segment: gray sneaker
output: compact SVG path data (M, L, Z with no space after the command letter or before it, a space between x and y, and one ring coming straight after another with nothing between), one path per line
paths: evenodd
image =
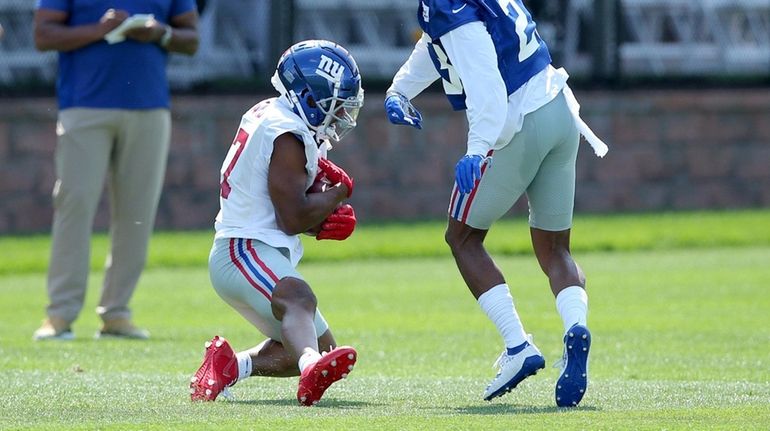
M60 341L70 341L74 339L74 334L70 327L70 323L56 317L48 317L43 322L41 326L33 334L32 340L36 341L53 340Z
M149 331L136 327L129 319L114 319L112 320L105 321L101 329L97 331L94 337L96 339L111 338L146 340L150 337Z

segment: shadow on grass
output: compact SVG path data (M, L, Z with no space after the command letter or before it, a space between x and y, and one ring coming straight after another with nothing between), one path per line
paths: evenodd
M382 406L382 404L357 401L346 400L331 398L324 398L316 405L312 408L357 409ZM270 399L268 400L241 400L229 401L234 404L257 405L272 406L294 406L301 407L295 399Z
M495 405L478 406L478 405L463 407L448 408L458 414L473 415L486 415L509 414L532 414L555 413L584 412L587 411L595 411L600 410L593 406L583 406L572 408L562 408L554 406L532 406L503 404L493 404Z

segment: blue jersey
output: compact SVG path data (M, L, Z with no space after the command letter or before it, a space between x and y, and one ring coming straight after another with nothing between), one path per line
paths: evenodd
M505 84L508 96L513 93L535 75L551 63L551 58L546 44L539 36L531 16L520 0L421 0L418 10L418 20L422 29L431 39L428 48L433 63L443 80L446 94L455 111L465 109L465 94L461 82L457 82L457 75L440 41L440 37L463 24L480 21L484 23L493 43L497 54L499 71Z
M71 51L59 52L59 72L57 82L57 91L60 109L75 107L129 109L169 108L169 89L166 74L167 52L156 43L142 43L129 39L125 41L111 46L102 40ZM195 10L194 0L37 0L37 8L55 10L68 13L67 25L73 26L97 23L106 11L111 8L126 10L130 14L153 14L155 19L163 23L168 23L172 17Z

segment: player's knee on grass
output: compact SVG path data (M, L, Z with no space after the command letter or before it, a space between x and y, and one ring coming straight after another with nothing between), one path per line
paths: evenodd
M278 320L282 320L287 311L303 311L314 314L317 306L317 299L308 284L303 280L291 277L286 277L278 282L273 291L271 306L273 314Z

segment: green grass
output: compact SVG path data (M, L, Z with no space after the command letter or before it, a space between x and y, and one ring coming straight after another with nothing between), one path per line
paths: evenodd
M754 210L711 212L658 213L614 215L610 216L581 214L576 216L573 229L572 250L576 252L650 250L715 247L737 247L759 245L770 245L770 209ZM332 247L326 242L304 241L306 250L304 263L355 258L447 257L449 252L443 240L445 221L376 224L363 221L350 239ZM150 247L149 268L189 267L205 266L212 239L213 231L192 232L156 232ZM0 259L0 274L14 274L46 271L50 243L48 235L27 235L23 236L0 236L0 249L13 259ZM505 219L494 225L487 239L488 249L498 255L530 255L531 248L526 218L520 216ZM92 270L98 270L103 267L109 239L103 232L94 236L92 254ZM404 237L404 229L408 229L408 235Z
M770 211L578 217L575 227L575 255L587 274L593 342L589 391L579 409L555 409L552 388L559 371L549 367L561 355L561 324L546 282L528 248L526 224L512 221L496 226L489 239L500 267L508 277L522 319L546 357L548 368L504 397L492 402L481 401L481 392L494 373L491 365L502 346L493 328L465 288L442 241L443 223L362 227L348 243L306 241L308 258L298 268L312 284L339 343L356 346L360 359L350 378L332 387L318 406L304 409L295 405L296 379L252 378L233 387L238 401L190 404L186 384L202 358L203 342L218 333L228 338L238 351L261 342L261 335L219 299L209 284L205 261L211 239L208 233L162 233L154 238L152 256L132 303L136 321L154 334L149 342L94 341L91 336L99 324L94 312L102 273L94 270L84 311L74 327L78 339L71 343L33 342L29 338L43 316L45 302L45 273L39 259L18 271L4 269L0 276L0 429L86 429L157 430L259 429L488 430L532 429L553 430L767 429L770 419L770 257ZM31 247L48 251L45 237L1 238L2 268L14 268L17 262L30 262ZM359 249L365 259L345 259Z

